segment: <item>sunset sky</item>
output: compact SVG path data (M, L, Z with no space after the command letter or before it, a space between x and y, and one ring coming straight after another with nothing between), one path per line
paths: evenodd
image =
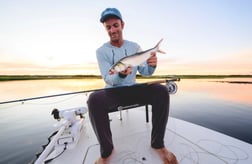
M0 75L66 74L99 74L95 53L96 49L109 39L102 25L99 21L100 15L103 10L108 7L116 7L121 11L125 24L124 35L124 39L135 41L140 44L143 50L151 48L162 38L165 39L161 45L161 49L167 52L167 54L158 54L158 65L155 75L186 74L252 74L252 0L154 0L129 0L125 1L111 0L92 0L92 1L80 0L0 0Z

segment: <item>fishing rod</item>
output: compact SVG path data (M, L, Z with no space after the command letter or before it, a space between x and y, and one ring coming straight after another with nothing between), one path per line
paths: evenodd
M70 95L84 93L99 91L104 90L111 90L115 89L124 88L135 86L144 85L148 85L160 83L166 83L167 87L169 91L169 93L173 94L176 93L177 89L177 85L173 82L178 81L180 81L180 78L173 78L169 79L158 80L142 83L137 83L133 85L129 86L124 86L109 88L105 88L93 89L80 91L64 93L60 94L56 94L44 96L35 97L22 99L13 100L0 102L0 104L5 104L18 102L22 102L32 100L48 98L55 97Z

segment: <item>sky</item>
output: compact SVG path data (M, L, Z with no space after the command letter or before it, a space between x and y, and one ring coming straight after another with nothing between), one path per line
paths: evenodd
M95 51L104 43L108 41L109 38L103 26L99 21L101 12L108 7L115 7L120 10L125 23L125 27L123 32L124 38L138 43L143 50L154 47L158 41L162 38L164 39L161 45L160 49L164 50L167 54L157 54L158 58L158 66L154 75L205 74L252 74L252 0L154 0L129 0L125 1L111 0L94 0L90 1L82 0L0 0L0 75L73 75L100 74L97 64Z

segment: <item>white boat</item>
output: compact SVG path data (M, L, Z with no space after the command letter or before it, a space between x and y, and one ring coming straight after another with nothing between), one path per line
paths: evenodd
M176 156L180 164L207 164L211 163L216 164L234 164L252 164L252 145L240 140L212 130L204 127L181 120L171 117L169 117L165 138L165 144ZM69 109L59 110L59 118L61 119L59 129L51 139L48 145L44 146L44 150L40 153L34 163L37 164L49 163L54 164L67 164L71 163L76 164L92 164L100 156L99 145L90 123L86 107L77 107ZM146 109L142 106L134 108L120 111L109 114L111 121L111 127L115 150L111 159L111 164L162 164L161 160L154 150L150 146L150 136L152 127L151 123L146 121ZM151 119L151 111L148 111L149 115Z

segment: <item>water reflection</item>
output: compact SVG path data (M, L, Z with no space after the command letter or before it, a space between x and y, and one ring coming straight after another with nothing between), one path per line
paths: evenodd
M191 80L193 79L188 79L182 80L179 84L178 82L179 90L183 90L183 92L203 93L208 95L217 99L238 103L252 105L252 84L248 84L228 83L224 83L220 81L248 81L252 82L252 78L234 79L229 78L227 79L222 80L210 79L197 79Z
M62 94L60 93L79 91L91 89L102 88L104 85L101 79L69 79L65 80L35 80L23 81L19 81L1 82L0 85L0 89L2 93L1 95L0 93L0 101L7 101L11 100L28 98L33 97L49 95L54 94Z

